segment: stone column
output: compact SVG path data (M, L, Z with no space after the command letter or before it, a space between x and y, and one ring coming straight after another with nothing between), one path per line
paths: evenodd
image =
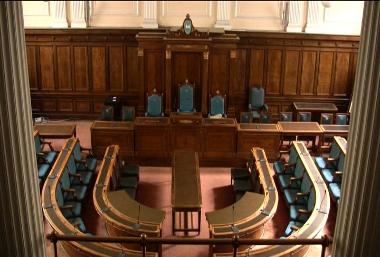
M216 23L215 26L217 28L223 28L227 30L231 29L230 20L230 15L229 11L230 11L229 5L229 1L217 1Z
M308 4L307 17L307 22L305 30L305 32L312 33L324 32L321 30L323 27L323 18L324 8L320 1L308 1L307 6Z
M0 2L0 116L0 218L0 256L25 257L36 257L45 256L43 222L38 182L38 174L33 139L30 92L28 76L22 6L21 1Z
M380 181L380 120L379 116L380 112L380 14L380 3L369 1L365 3L362 25L362 30L353 96L350 128L348 138L348 148L342 184L342 196L338 210L333 247L333 256L379 256L380 220L380 199L379 195Z
M144 28L158 28L157 17L157 1L144 1L144 18L142 26Z
M86 18L85 20L87 8L86 5L86 1L71 1L70 5L71 23L71 27L74 28L85 28L87 27Z
M305 10L303 1L289 1L288 4L289 4L288 9L288 23L286 29L287 32L302 32L304 24L304 16L305 18L304 10Z
M66 12L66 1L50 1L50 6L53 20L52 21L52 27L55 28L67 28L68 26Z

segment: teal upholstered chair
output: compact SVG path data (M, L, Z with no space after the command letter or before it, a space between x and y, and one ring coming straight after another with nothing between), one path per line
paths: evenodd
M321 124L333 124L333 114L331 113L321 113L320 125Z
M122 107L121 120L124 121L133 121L135 118L135 107L131 106L124 106Z
M289 236L294 232L298 231L298 230L305 224L300 222L294 221L290 221L286 228L285 232L285 236L287 237Z
M212 97L210 94L210 108L209 117L217 115L222 115L222 117L227 117L226 113L225 112L225 101L226 95L222 96L220 94L219 90L217 90L215 95Z
M300 189L284 189L284 193L285 199L288 205L289 206L294 204L299 205L303 205L307 204L307 202L310 192L312 185L312 183L308 175L304 176L301 183Z
M162 93L160 94L157 93L156 89L153 89L153 92L150 96L147 92L147 104L145 116L150 117L159 117L164 116L162 105L163 101L163 97Z
M294 174L280 174L278 175L278 179L280 186L281 190L288 189L296 189L300 188L301 182L304 175L305 169L301 160L297 158L296 165L294 170Z
M291 205L289 209L289 215L291 219L292 220L302 222L306 222L309 218L315 206L316 202L316 196L315 189L311 188L307 203L306 205Z
M241 112L240 115L240 123L251 123L252 121L252 113L250 112Z
M190 84L187 79L186 79L185 83L179 86L179 97L178 95L179 103L179 107L177 111L180 112L194 112L196 111L194 107L194 85Z
M350 114L346 113L336 113L336 118L335 123L338 125L347 125L348 123L348 115Z
M114 117L114 110L113 106L110 106L107 105L103 106L101 113L101 120L110 121L112 121Z
M311 120L311 112L298 112L297 117L297 121L304 122L310 122Z
M268 112L268 107L265 103L264 100L265 92L264 88L260 87L251 87L249 93L249 104L248 108L252 113L253 120L260 120L261 116L267 112Z
M280 121L289 122L293 121L293 113L291 112L280 112Z

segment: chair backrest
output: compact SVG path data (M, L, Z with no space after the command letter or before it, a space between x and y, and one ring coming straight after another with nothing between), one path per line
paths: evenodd
M240 123L251 123L252 121L252 113L250 112L241 112L240 115Z
M147 109L146 116L153 117L158 117L162 116L162 94L160 94L156 93L156 90L154 89L152 94L150 95L147 94Z
M321 124L333 124L333 114L331 113L321 113L320 125Z
M64 205L64 197L62 191L61 186L58 182L56 190L56 196L57 202L59 207L62 208Z
M311 120L311 112L298 112L297 120L301 122L310 122Z
M294 145L290 148L289 157L288 163L291 164L293 164L297 162L298 158L298 154L296 149Z
M114 110L113 106L103 106L101 113L101 120L110 121L112 121L114 116Z
M301 178L304 174L305 168L301 160L302 159L298 159L296 165L294 173L294 177L299 178Z
M291 122L293 119L293 113L291 112L280 112L280 121Z
M69 189L71 185L69 173L67 168L66 166L60 180L61 186L61 187L65 189Z
M81 149L79 141L75 144L74 148L73 153L72 152L74 158L77 160L81 160L82 158L81 153Z
M188 83L189 82L185 82L185 84L181 85L179 88L179 106L178 111L181 112L193 112L194 110L194 89L193 85Z
M337 112L336 117L335 123L338 125L347 125L348 123L348 114L346 113L338 113Z
M71 174L75 174L77 172L75 160L73 155L72 154L69 158L67 165L68 170Z
M268 114L265 114L261 115L259 120L261 124L262 123L271 123L271 118Z
M41 140L39 135L37 134L34 138L35 147L36 153L40 153L42 149Z
M217 91L215 96L211 97L211 94L210 97L210 116L213 116L219 114L225 115L225 95L224 97L220 95L219 91Z
M333 142L331 145L330 154L329 152L329 157L334 158L332 159L336 159L338 158L340 153L340 149L336 142Z
M264 105L264 100L265 92L264 88L260 87L261 88L253 87L249 89L251 90L250 91L249 93L250 107L252 109L259 109L263 107Z
M131 106L122 106L122 110L121 119L123 121L133 121L135 118L135 107Z
M310 192L307 205L307 209L308 211L312 211L314 209L316 202L316 193L314 188L313 186L310 190Z
M337 169L339 171L343 171L345 159L345 155L343 154L341 154L339 158Z
M303 177L301 185L301 192L304 193L310 192L311 186L312 188L312 183L308 175L304 176Z

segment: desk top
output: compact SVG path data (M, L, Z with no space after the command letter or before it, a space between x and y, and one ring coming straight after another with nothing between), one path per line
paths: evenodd
M328 112L337 112L338 110L335 104L331 103L320 103L302 102L293 102L293 105L296 111L309 111Z
M91 129L110 129L114 130L116 129L125 130L129 130L133 129L134 122L116 121L94 121L91 127Z
M323 133L321 128L317 122L278 122L278 125L281 132L286 133L312 133L319 134Z
M170 119L167 117L136 117L134 122L135 124L135 126L166 126L170 125Z
M350 125L339 125L327 124L323 125L324 124L320 125L321 128L324 133L339 134L348 134L349 126Z
M189 151L183 151L175 150L173 156L172 181L172 209L189 208L197 209L201 208L202 201L201 194L200 177L199 168L199 161L197 152Z
M240 123L238 127L239 132L240 130L245 131L245 130L249 131L266 132L279 132L279 129L277 124L272 124L254 123Z
M219 119L207 118L203 118L202 121L202 125L205 126L222 126L235 127L237 123L235 118L223 118Z
M38 124L34 126L34 130L38 130L40 137L55 138L69 138L73 136L75 134L76 130L76 126L75 124L71 125L53 124L48 123L46 124Z

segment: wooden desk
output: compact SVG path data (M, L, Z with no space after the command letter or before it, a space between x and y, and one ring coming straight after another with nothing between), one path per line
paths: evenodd
M311 112L312 114L312 121L316 121L319 122L320 120L320 114L323 113L334 113L338 112L338 109L335 104L331 103L324 103L304 102L293 102L293 106L296 113L305 111L307 112Z
M191 231L194 231L200 234L201 214L201 207L202 203L200 179L198 153L190 151L175 151L173 155L172 182L172 230L173 234L178 231L182 231L186 234ZM193 213L196 212L198 217L197 227L194 227L193 220ZM179 225L177 228L176 216L177 212L179 216ZM190 227L188 217L189 213L191 217L191 225ZM183 224L182 223L182 214L184 215Z
M269 160L273 160L277 159L278 155L278 149L280 142L280 132L277 124L266 124L242 123L238 124L237 145L237 155L240 159L244 159L246 160L253 146L263 148L268 157Z
M121 149L120 154L124 159L129 159L133 158L134 154L134 122L108 121L94 121L91 127L91 142L93 154L99 159L103 157L106 149L109 145L114 144L119 145Z
M202 154L201 159L203 159L219 161L220 165L222 165L233 162L236 158L236 128L237 124L235 119L231 118L214 119L208 118L204 118L202 121Z
M348 135L349 125L320 125L321 128L323 132L322 142L321 145L323 146L326 138L330 138L334 136L339 136L347 138Z
M171 154L170 153L171 149L170 144L170 119L167 117L137 117L135 120L134 130L135 144L135 156L138 161L144 163L144 164L156 161L170 163Z
M278 126L281 133L281 135L282 139L288 136L295 136L297 141L299 136L307 136L316 137L313 141L313 149L315 149L316 144L315 144L317 136L320 139L323 132L321 128L317 122L278 122ZM318 140L318 145L317 149L320 149L321 141L321 140ZM282 147L281 145L280 148Z
M346 155L347 149L347 142L345 138L338 136L334 136L334 139L338 145L343 154Z
M75 124L71 125L53 124L49 123L45 124L40 124L34 125L34 130L38 131L41 138L62 139L73 137L73 136L76 137L76 126Z
M173 150L191 150L197 152L201 152L201 129L202 113L181 113L173 112L170 114L171 126L171 140L172 138L171 146Z

